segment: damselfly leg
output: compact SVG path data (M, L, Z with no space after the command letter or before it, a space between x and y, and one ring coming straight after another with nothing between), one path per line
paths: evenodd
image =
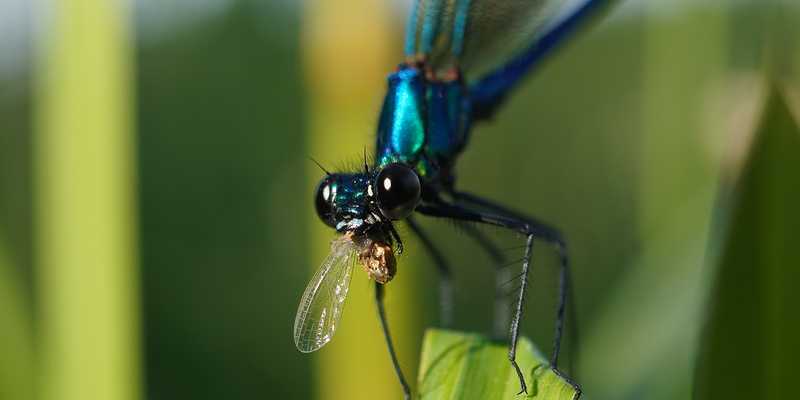
M397 376L402 388L405 400L411 400L411 393L410 388L404 376L398 361L391 337L385 312L384 305L384 285L376 282L375 285L375 298L382 330L384 335L391 360Z
M510 271L507 267L506 258L502 250L495 245L483 232L471 224L464 224L462 228L466 234L472 238L487 254L491 259L494 264L495 278L495 292L492 336L496 339L501 339L505 337L507 333L507 326L509 319L509 303L505 291L507 284L512 280Z
M431 216L489 224L521 233L526 237L525 253L522 262L521 284L510 327L509 359L519 378L521 389L520 393L527 392L527 386L522 372L516 362L516 346L519 334L519 323L522 317L524 301L527 290L534 239L540 239L555 244L559 253L561 270L559 281L559 299L557 311L553 353L551 357L551 366L557 374L562 376L579 392L578 386L557 369L557 364L564 321L564 313L566 305L569 276L565 242L558 231L536 220L519 215L493 203L470 194L460 193L454 193L455 198L462 204L449 204L441 200L435 203L419 206L417 210L423 214Z
M451 270L447 262L442 254L434 244L434 243L425 232L411 216L406 221L410 229L417 236L432 258L439 274L440 323L444 327L451 327L453 319L453 287Z
M568 300L571 305L571 314L574 315L575 304L572 300L571 290L572 286L566 242L558 230L537 220L523 215L490 201L466 192L451 192L455 199L463 204L471 204L497 214L523 221L540 233L533 236L551 243L556 247L560 263L559 288L553 351L551 358L551 364L557 372L557 367L565 318L565 310ZM571 324L576 325L576 318L571 318ZM573 337L577 336L577 330L573 327Z

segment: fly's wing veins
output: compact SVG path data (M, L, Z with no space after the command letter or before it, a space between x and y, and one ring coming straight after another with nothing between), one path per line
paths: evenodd
M301 299L296 316L294 327L294 338L297 349L304 353L316 351L330 341L335 332L342 314L350 283L353 267L357 259L356 253L358 248L346 235L333 241L331 245L331 251L311 280L305 290Z

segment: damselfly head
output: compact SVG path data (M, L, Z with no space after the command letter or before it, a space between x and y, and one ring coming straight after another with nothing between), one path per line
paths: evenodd
M315 196L315 205L317 214L324 223L342 233L347 232L363 231L371 224L379 222L379 216L371 212L371 200L368 191L372 178L368 173L359 173L357 174L329 174L323 178L317 188Z
M396 262L393 244L397 244L398 254L402 252L402 245L392 224L396 220L406 218L418 205L421 195L421 182L416 172L408 166L398 163L392 163L382 167L370 169L365 167L363 172L350 174L326 174L318 186L315 197L315 205L318 216L327 225L337 230L342 236L334 242L333 249L348 247L357 251L357 259L370 278L381 284L389 282L396 274Z
M318 185L315 196L315 206L318 216L324 223L340 232L354 232L361 234L376 225L389 224L393 221L406 218L418 205L421 197L422 187L419 177L413 169L401 163L392 163L379 168L367 169L363 172L350 174L327 174Z

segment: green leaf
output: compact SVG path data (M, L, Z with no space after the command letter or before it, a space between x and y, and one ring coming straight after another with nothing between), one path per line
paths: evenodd
M524 374L528 388L528 395L523 394L517 395L520 390L519 379L509 362L507 344L491 341L480 335L434 329L429 329L426 333L423 344L418 380L419 398L424 400L475 399L489 400L496 399L576 399L581 395L572 386L559 376L549 367L549 363L527 338L519 338L517 350L517 361Z
M795 307L800 301L800 292L796 287L800 281L800 248L798 238L800 227L800 131L779 91L773 87L748 160L736 185L736 196L722 244L713 298L696 372L696 398L728 398L767 399L790 398L795 393L796 363L800 356L800 314Z

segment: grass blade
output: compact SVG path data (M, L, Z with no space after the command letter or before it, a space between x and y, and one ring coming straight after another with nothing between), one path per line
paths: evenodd
M493 342L480 335L435 329L431 329L426 332L423 344L418 380L419 398L425 400L476 399L490 400L495 399L543 399L558 400L577 399L580 395L563 379L554 373L545 357L539 352L527 338L521 338L518 343L517 354L517 361L525 374L528 387L528 395L523 394L517 395L520 389L518 379L508 360L508 349L506 343Z
M797 245L797 229L800 225L800 130L778 89L772 89L750 155L737 186L737 197L724 238L711 308L696 373L696 398L719 398L774 399L792 397L797 360L800 356L800 317L793 305L800 303L800 293L795 287L800 280L800 249Z
M141 397L139 326L137 218L137 184L135 162L135 137L132 125L133 111L132 5L125 2L94 0L62 0L53 3L46 14L51 18L39 40L41 57L37 59L36 84L35 134L33 144L35 217L34 242L37 282L37 305L41 311L37 327L37 390L42 400L133 400Z

